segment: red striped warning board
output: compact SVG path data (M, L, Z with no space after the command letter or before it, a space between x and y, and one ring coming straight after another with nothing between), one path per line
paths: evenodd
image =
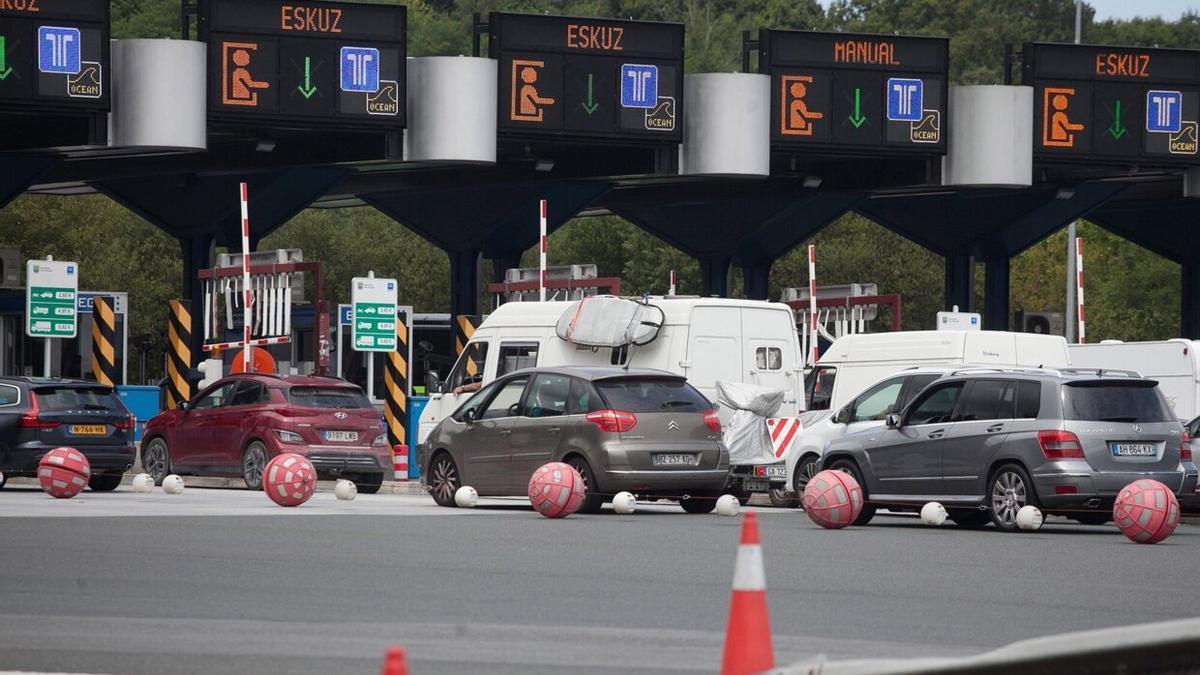
M801 428L800 418L790 417L784 418L767 418L767 424L771 439L774 452L776 457L782 457L789 448L797 436Z

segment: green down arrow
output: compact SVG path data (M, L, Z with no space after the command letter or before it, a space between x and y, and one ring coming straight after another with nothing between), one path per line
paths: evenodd
M599 108L599 104L594 101L593 88L593 74L588 74L587 83L587 101L582 105L588 115L592 114Z
M1109 127L1108 131L1114 140L1118 140L1126 133L1127 129L1122 125L1121 118L1121 101L1116 99L1114 109L1114 117L1112 125Z
M854 113L848 118L850 122L856 129L861 127L868 119L861 113L861 88L856 87L854 91Z
M14 72L12 68L7 65L6 36L0 35L0 80L4 80Z
M311 84L311 57L305 57L305 75L304 84L298 87L299 92L307 99L310 99L317 91L316 87Z

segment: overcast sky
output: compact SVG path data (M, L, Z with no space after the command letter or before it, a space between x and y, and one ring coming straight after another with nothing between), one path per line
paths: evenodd
M1111 18L1126 19L1138 16L1147 17L1160 16L1168 20L1178 19L1186 10L1200 10L1200 0L1087 0L1087 4L1096 10L1097 18L1101 20Z

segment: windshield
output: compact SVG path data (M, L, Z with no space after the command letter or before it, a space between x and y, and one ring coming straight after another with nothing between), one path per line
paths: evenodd
M34 389L34 393L41 412L54 412L88 410L110 410L125 413L125 408L112 389L80 387L50 387Z
M609 408L637 413L674 412L702 412L712 409L711 405L700 392L683 380L669 379L630 378L626 379L600 381L596 383L597 389Z
M356 387L292 387L287 393L289 402L297 406L313 408L374 408L362 391Z
M1095 382L1073 383L1065 387L1064 402L1065 416L1068 420L1143 423L1173 421L1173 417L1154 382L1141 380L1128 382Z

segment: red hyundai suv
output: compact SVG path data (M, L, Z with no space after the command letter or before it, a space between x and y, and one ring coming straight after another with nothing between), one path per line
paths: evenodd
M357 482L359 492L370 494L377 492L385 476L392 471L392 458L381 416L359 387L339 379L313 376L284 376L256 373L230 375L205 388L180 409L164 411L150 420L145 430L141 447L143 468L158 484L170 473L210 476L241 476L250 489L261 489L262 473L267 462L279 453L294 452L308 457L322 478L346 477Z

